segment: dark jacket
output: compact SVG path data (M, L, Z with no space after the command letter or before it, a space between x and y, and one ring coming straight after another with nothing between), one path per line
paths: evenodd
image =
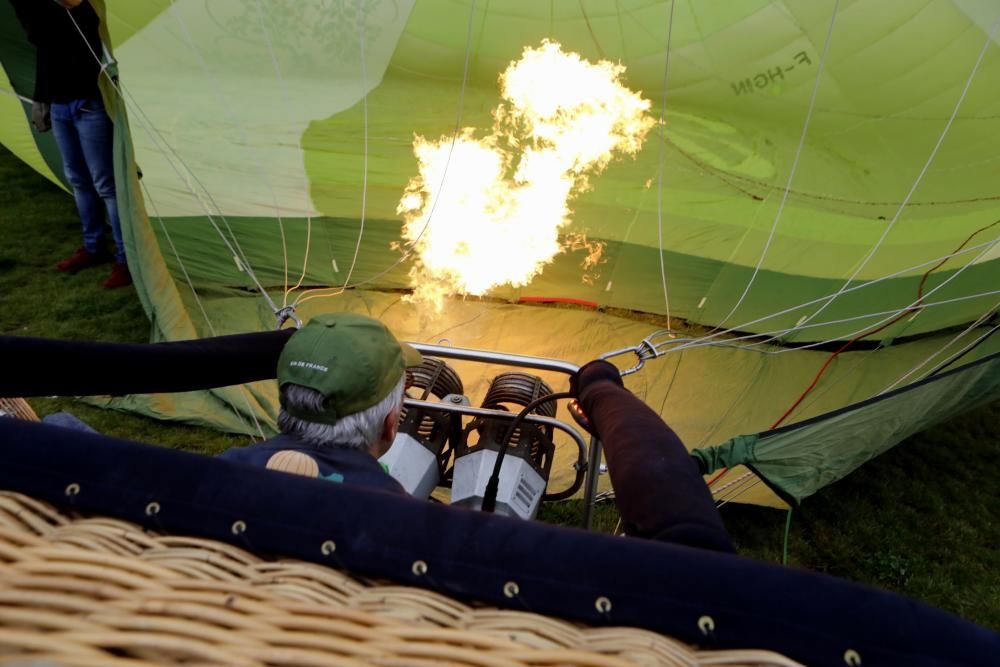
M261 468L265 468L272 456L283 451L294 451L307 455L317 463L321 479L397 493L406 493L399 483L388 474L374 457L364 450L342 446L319 446L307 443L292 435L282 434L266 441L239 448L230 449L220 455L220 458Z
M98 28L99 22L98 16L87 0L72 10L64 9L51 0L10 0L30 42L37 48L34 101L46 103L66 103L81 99L99 99L98 81L101 72L100 59L104 56Z
M572 380L580 403L604 446L604 454L625 532L630 535L717 551L734 552L734 546L724 526L711 494L694 462L676 433L651 409L624 387L618 370L608 362L587 363Z

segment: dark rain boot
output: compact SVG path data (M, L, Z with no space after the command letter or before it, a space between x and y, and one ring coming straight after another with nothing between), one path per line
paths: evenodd
M111 261L111 255L101 252L92 253L82 246L70 257L57 263L56 266L57 271L74 274L86 268Z
M127 264L123 263L116 263L109 278L102 283L105 289L113 289L130 285L133 283Z

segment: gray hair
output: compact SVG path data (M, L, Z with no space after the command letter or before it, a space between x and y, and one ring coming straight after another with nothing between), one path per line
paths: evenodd
M291 406L297 411L323 412L326 399L321 392L291 383L281 386L279 391L282 408L278 417L278 426L282 433L295 435L308 443L320 446L341 446L360 449L369 447L377 442L382 435L385 418L394 411L399 415L403 403L405 372L397 384L386 396L373 406L341 418L334 424L326 424L304 420L288 414L283 406Z

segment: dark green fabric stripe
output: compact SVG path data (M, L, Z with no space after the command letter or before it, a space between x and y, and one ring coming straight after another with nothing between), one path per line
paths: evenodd
M837 292L844 281L760 271L748 296L734 315L725 319L752 276L753 268L728 265L722 262L668 251L663 254L668 273L671 314L706 326L724 326L758 334L794 328L799 320L819 309L820 303L750 325L753 320ZM525 289L496 289L491 295L512 300L524 295L582 299L602 305L665 314L659 255L655 248L621 243L608 243L605 253L608 262L598 267L592 284L583 283L582 252L562 254ZM154 225L173 275L182 280L181 262L197 287L254 287L206 218L171 218L164 221L180 258L173 255L159 225ZM325 287L342 283L350 268L360 229L359 220L320 218L312 220L309 263L304 285ZM285 286L281 236L277 219L249 218L220 218L215 221L228 238L237 240L262 284L278 288ZM816 323L905 308L917 300L921 274L891 279L840 296L815 319ZM998 301L997 294L926 309L915 318L906 318L870 340L883 340L916 335L959 325L975 320ZM366 281L385 271L403 255L389 246L399 240L399 221L367 220L351 283ZM926 300L932 303L986 291L1000 283L1000 259L971 266ZM882 315L834 325L809 328L782 338L782 342L807 342L849 337L889 317ZM288 257L288 284L297 282L302 269L306 245L306 220L286 218L283 222ZM409 259L365 286L389 289L409 288ZM959 269L940 269L926 280L925 294L955 275Z

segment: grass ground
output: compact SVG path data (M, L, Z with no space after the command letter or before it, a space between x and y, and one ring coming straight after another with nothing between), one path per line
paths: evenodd
M789 564L897 591L1000 631L1000 490L993 477L1000 464L1000 402L950 420L910 439L842 481L809 498L793 515L788 546ZM0 147L0 334L144 343L150 328L132 288L106 292L100 285L110 267L91 269L71 277L53 271L54 262L72 253L79 244L79 222L72 199ZM67 408L99 430L122 437L212 454L243 442L241 437L94 408L73 399L36 399L31 404L41 415ZM721 511L741 553L759 559L781 562L786 514L774 510L730 504ZM571 501L543 508L543 520L575 525L581 512L580 502ZM604 530L612 530L617 518L613 505L601 505L596 521Z

